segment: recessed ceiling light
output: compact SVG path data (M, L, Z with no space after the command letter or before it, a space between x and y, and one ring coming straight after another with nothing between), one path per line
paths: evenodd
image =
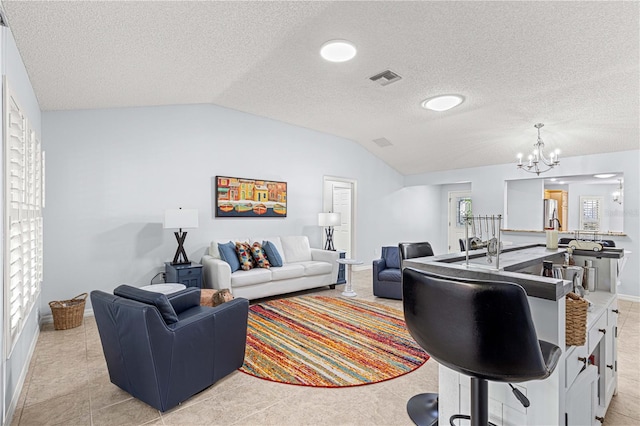
M610 174L610 173L608 174L598 174L594 175L594 177L603 179L610 178L615 176L615 174Z
M551 182L553 182L557 181L557 178L553 178L549 179Z
M357 50L353 43L346 40L332 40L323 44L320 50L321 56L326 60L332 62L343 62L351 60L356 56Z
M423 108L432 110L440 112L448 110L457 106L464 101L464 97L460 95L441 95L443 96L438 96L424 100L421 105Z

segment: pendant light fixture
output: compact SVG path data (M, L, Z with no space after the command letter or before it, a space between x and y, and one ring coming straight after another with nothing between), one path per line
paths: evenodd
M528 163L523 163L522 159L523 155L520 153L517 155L518 161L517 167L529 173L535 173L538 175L552 169L559 164L559 150L557 149L553 152L550 153L548 157L545 154L544 149L545 145L540 136L540 129L545 125L542 123L538 123L534 125L538 132L537 141L534 145L534 150L528 157Z

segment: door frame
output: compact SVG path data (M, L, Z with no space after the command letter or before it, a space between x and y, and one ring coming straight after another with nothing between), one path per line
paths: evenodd
M452 203L455 198L459 198L463 196L468 196L468 198L471 198L472 194L471 190L457 190L453 191L448 191L448 205L447 212L448 210L447 221L448 225L447 230L447 241L448 253L455 252L459 252L459 241L451 241L452 229L456 225L452 221ZM454 250L451 250L453 246Z
M322 211L325 212L331 211L333 207L333 182L345 184L345 183L351 186L351 217L349 218L350 226L350 245L349 249L351 258L357 258L356 247L355 243L357 234L356 230L357 204L357 180L349 178L325 175L323 178L323 190ZM324 233L322 237L322 243L324 243Z

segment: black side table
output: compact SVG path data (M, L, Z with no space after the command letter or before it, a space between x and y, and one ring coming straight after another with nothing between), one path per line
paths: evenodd
M339 267L338 272L336 284L345 284L346 282L345 264L339 263ZM340 259L344 259L346 254L346 252L340 251L339 253L339 257Z
M165 282L170 283L178 283L183 284L188 287L202 288L202 265L197 263L184 264L172 265L171 262L165 262Z

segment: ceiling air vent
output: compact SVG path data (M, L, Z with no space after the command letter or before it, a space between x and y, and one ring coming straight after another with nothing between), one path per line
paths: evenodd
M403 78L391 70L387 70L380 73L369 78L371 81L376 82L382 86L386 86Z
M383 137L383 138L374 139L373 142L380 147L384 147L391 146L392 144L389 140Z

